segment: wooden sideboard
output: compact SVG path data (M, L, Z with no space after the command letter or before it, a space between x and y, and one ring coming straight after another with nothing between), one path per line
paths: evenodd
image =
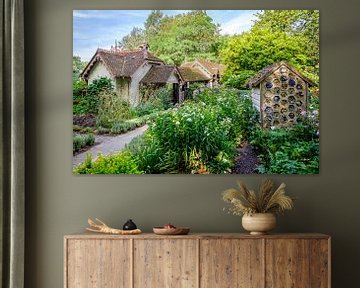
M164 288L240 288L327 288L331 286L330 237L322 234L274 234L262 236L252 236L245 234L207 234L203 233L180 236L160 236L153 234L144 234L133 236L121 236L89 234L66 235L64 241L64 288Z

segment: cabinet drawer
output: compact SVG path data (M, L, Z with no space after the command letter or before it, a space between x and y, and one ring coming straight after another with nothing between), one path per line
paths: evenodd
M67 242L66 257L67 261L65 287L70 288L127 288L131 287L131 249L130 240L111 240L103 239L99 240L91 239L87 240L79 239L69 239Z
M134 240L134 271L137 271L134 275L134 288L158 288L162 287L181 288L197 288L197 263L198 259L197 250L197 240L189 239L173 239L156 239Z

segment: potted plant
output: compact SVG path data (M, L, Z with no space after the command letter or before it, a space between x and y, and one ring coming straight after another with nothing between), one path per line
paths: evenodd
M224 201L230 203L231 205L229 212L235 215L242 216L242 225L245 230L250 231L250 234L255 235L262 235L275 228L276 224L276 215L283 214L287 210L291 210L294 204L293 199L285 194L285 188L286 186L283 182L275 191L273 188L274 184L272 180L266 179L262 181L258 194L248 189L243 182L239 181L238 184L239 189L229 189L223 192L222 196Z

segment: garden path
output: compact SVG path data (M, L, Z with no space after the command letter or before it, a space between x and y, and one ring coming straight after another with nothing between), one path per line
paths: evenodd
M241 147L240 146L237 150L237 154L234 166L231 168L233 174L257 174L256 169L258 162L258 158L253 148L248 142L244 142Z
M123 134L116 136L108 136L102 135L96 136L95 141L96 145L92 147L86 151L73 156L73 168L85 160L88 153L91 153L93 160L97 157L98 153L102 153L104 155L109 155L117 152L123 149L126 144L130 143L132 139L143 134L148 128L148 124Z

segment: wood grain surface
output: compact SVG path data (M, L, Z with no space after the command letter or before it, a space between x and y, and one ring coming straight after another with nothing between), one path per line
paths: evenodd
M250 236L246 234L214 234L205 233L180 236L146 234L127 236L87 234L66 235L64 243L64 288L206 288L331 288L331 256L330 237L322 234L275 234L256 236Z
M303 239L290 239L286 240L282 239L278 240L272 239L266 239L266 259L265 263L266 271L265 287L275 287L280 288L284 287L300 288L309 287L310 279L310 254L309 247L310 241Z
M258 239L253 240L247 239L205 239L201 241L200 252L200 287L227 288L245 287L252 288L256 288L263 287L263 277L262 273L264 265L263 260L263 252L262 241L264 240Z
M196 288L197 286L197 253L197 241L192 239L173 239L162 239L134 240L134 271L137 271L134 275L134 288L176 287L181 288L181 287Z
M100 287L113 288L131 288L131 265L130 244L130 240L96 240L90 239L88 240L76 240L68 241L67 246L67 279L65 279L65 287L78 288L96 288Z

